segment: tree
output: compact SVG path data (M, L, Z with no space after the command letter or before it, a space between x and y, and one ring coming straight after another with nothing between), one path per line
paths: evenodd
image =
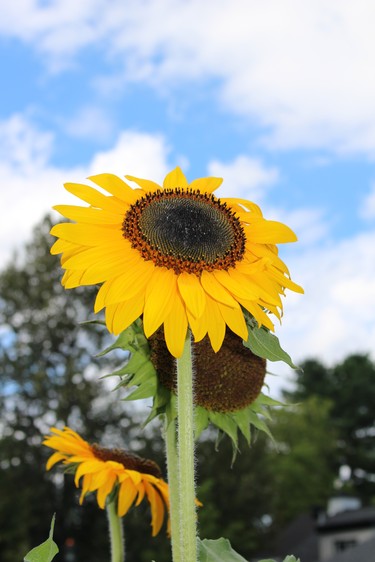
M273 462L274 493L272 510L274 529L280 529L299 515L325 509L327 502L334 490L334 483L336 472L333 466L336 453L335 448L336 438L335 433L330 426L329 418L332 407L331 402L312 396L297 406L281 409L274 413L272 424L272 430L275 440L275 448Z
M365 503L375 498L375 457L373 453L373 441L375 421L375 365L367 355L356 354L348 357L340 363L330 368L315 360L306 361L302 366L303 372L298 373L296 384L296 390L288 394L288 398L293 401L303 400L312 396L328 399L332 402L329 418L329 423L337 432L336 453L334 464L336 471L343 465L349 466L351 475L346 487L353 492L358 494Z

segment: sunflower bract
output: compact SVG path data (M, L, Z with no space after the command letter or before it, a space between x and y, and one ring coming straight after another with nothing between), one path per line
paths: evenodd
M288 268L278 256L276 244L295 241L296 237L292 230L282 223L265 220L257 204L241 199L217 199L213 193L223 181L219 178L199 178L189 184L178 166L166 176L162 186L148 180L126 176L139 187L134 189L116 175L100 174L89 178L101 191L84 184L66 183L66 189L90 205L85 207L61 205L54 208L74 223L59 223L50 232L58 238L50 251L54 254L62 254L61 263L65 272L61 282L67 289L84 285L101 284L94 307L95 313L105 308L107 328L117 335L143 314L144 333L148 338L162 325L168 350L175 357L181 356L188 328L192 331L195 342L201 341L207 334L214 352L221 348L227 326L245 341L249 335L242 309L247 310L261 326L273 329L270 312L280 319L282 311L281 297L287 288L297 292L304 291L290 279Z

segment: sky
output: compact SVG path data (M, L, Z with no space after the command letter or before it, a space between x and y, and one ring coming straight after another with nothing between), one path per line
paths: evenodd
M330 366L352 353L369 353L375 360L375 33L375 2L368 0L175 0L15 0L10 3L0 2L0 166L1 187L0 258L3 265L12 259L12 252L30 238L32 229L53 205L68 202L81 204L62 189L63 182L84 182L88 175L105 172L133 175L160 181L171 168L180 165L190 180L211 174L225 178L217 196L243 197L259 203L266 218L285 222L297 233L299 242L279 247L281 256L290 268L294 280L305 288L305 296L287 293L283 321L275 330L282 344L297 363L315 357ZM292 376L290 370L276 363L268 368L277 374L280 385Z

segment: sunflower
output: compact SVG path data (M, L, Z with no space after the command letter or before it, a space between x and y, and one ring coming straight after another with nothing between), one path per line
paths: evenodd
M64 465L73 465L75 469L75 483L78 488L82 477L82 490L80 498L80 504L88 492L97 492L97 502L100 508L104 509L108 498L115 495L117 502L117 512L120 517L124 516L134 503L137 507L146 495L151 507L152 519L152 536L158 535L164 519L165 508L169 509L169 498L168 485L161 477L160 467L153 461L120 449L109 449L95 444L91 445L80 437L76 432L66 426L63 430L51 428L51 435L45 437L43 444L55 450L47 463L47 470L51 469L56 463L62 461Z
M213 193L222 183L222 179L213 177L196 179L189 184L178 166L166 176L162 187L153 181L125 176L139 187L133 189L117 176L110 174L95 175L88 178L108 194L83 184L67 183L66 189L90 205L86 207L63 205L53 207L65 217L76 222L56 224L50 232L58 238L50 251L54 254L62 253L61 263L65 272L61 283L67 288L102 283L97 295L94 308L95 312L106 309L106 324L110 332L117 335L143 314L144 333L148 338L162 325L168 351L175 357L181 356L188 328L192 331L196 343L207 335L215 353L221 348L227 326L242 339L247 340L248 332L243 310L248 311L260 325L273 330L269 312L280 318L282 311L281 296L286 288L299 292L304 291L290 279L288 268L278 256L276 244L296 241L296 235L283 223L266 220L257 204L241 199L217 199Z

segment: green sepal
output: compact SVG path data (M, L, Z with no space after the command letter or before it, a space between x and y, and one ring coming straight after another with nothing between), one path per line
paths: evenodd
M29 551L24 558L24 562L51 562L55 556L60 551L53 539L53 535L55 520L55 514L54 514L51 521L49 536L47 540L38 546Z
M292 369L299 369L293 362L288 353L281 348L278 338L267 329L264 327L259 328L255 327L249 327L249 332L247 341L244 341L244 345L256 355L274 362L275 361L282 361L289 365Z
M105 349L96 356L101 357L105 355L111 351L117 349L123 349L128 350L130 345L135 341L136 335L135 325L133 322L127 329L120 333L120 334L114 343Z
M148 357L140 352L135 352L131 354L130 359L124 367L118 371L113 373L114 374L124 375L129 374L136 374L139 369L146 363L149 363Z
M132 400L149 398L154 396L156 391L156 381L151 379L144 382L132 392L128 396L124 398L125 401Z
M248 411L249 419L249 423L250 423L259 430L265 432L272 441L274 441L274 440L273 436L269 428L266 423L257 416L258 415L250 410Z
M236 424L245 438L249 446L250 445L251 435L251 427L247 408L233 413L232 412L231 416L234 420Z
M243 557L233 550L228 539L220 538L221 539L212 540L204 539L202 540L198 539L198 558L199 562L247 562Z
M237 426L234 420L227 415L219 412L208 412L209 420L217 427L231 438L234 448L237 449L238 443L238 433Z

